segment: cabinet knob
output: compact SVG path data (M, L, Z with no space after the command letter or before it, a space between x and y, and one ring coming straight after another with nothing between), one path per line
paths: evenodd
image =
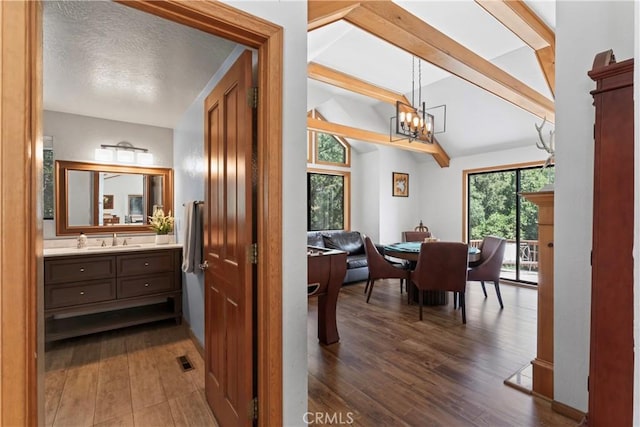
M85 294L83 290L82 292L81 290L80 295L84 295Z
M547 244L547 247L552 248L554 247L554 243L552 242L551 242Z
M84 272L86 270L84 268L80 268L80 272Z
M150 263L146 262L145 261L144 266L148 266L149 264Z
M149 287L149 283L145 283L144 285L145 287Z

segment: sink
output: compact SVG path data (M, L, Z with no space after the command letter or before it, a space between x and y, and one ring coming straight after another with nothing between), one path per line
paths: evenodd
M118 250L125 250L131 248L137 248L142 246L143 245L129 244L128 245L110 246L97 246L87 247L87 250Z

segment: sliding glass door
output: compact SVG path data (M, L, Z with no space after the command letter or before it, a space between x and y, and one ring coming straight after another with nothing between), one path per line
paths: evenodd
M467 233L471 245L479 245L485 236L492 235L508 239L503 262L501 278L534 284L538 283L538 262L537 207L517 195L521 192L539 191L546 183L553 182L553 167L545 168L535 167L471 173L467 174Z

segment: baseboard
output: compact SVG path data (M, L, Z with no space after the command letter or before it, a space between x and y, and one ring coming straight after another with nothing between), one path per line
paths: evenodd
M551 404L552 410L573 420L580 422L584 420L586 414L583 412L560 402L553 400Z
M538 286L533 284L527 283L518 282L507 279L500 279L500 284L508 285L510 286L536 290L538 289Z
M188 321L183 317L182 319L182 323L184 326L187 332L189 337L192 341L197 350L204 360L205 354L204 349L199 341L193 332L191 327Z

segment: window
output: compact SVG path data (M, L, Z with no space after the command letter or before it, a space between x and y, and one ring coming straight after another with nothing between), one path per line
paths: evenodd
M308 132L309 137L309 141L307 153L307 162L325 165L330 165L350 167L350 146L344 138L321 132ZM320 120L326 121L324 117L315 110L311 110L308 114L309 117L316 118Z
M316 156L316 163L321 164L331 164L349 166L349 146L342 140L332 135L324 133L315 132L316 138L315 144L316 150L315 154Z
M45 148L43 151L43 219L48 220L54 219L54 159L53 150L49 148Z
M309 231L328 230L336 230L349 229L348 220L348 199L350 183L350 172L312 170L307 173L307 183L308 205L307 218L308 224L307 228Z
M499 236L508 239L504 257L501 277L510 280L532 283L538 283L538 246L537 207L519 196L519 192L528 192L539 191L545 184L553 182L554 170L552 166L545 169L539 166L523 166L500 170L465 171L467 202L467 225L466 234L471 245L478 245L486 235Z
M308 231L329 230L348 230L350 226L350 174L349 170L350 160L350 146L343 138L320 132L308 132L308 140L307 161L311 166L322 165L322 168L308 168L307 179L307 193L308 197L307 216L307 227ZM325 120L317 111L313 110L308 113L308 116Z

